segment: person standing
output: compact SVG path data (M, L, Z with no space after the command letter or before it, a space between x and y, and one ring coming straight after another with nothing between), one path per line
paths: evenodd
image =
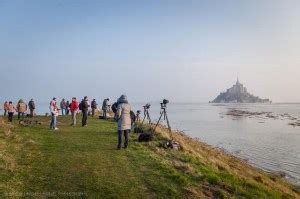
M109 98L108 98L104 100L102 105L103 117L105 119L107 119L107 113L109 109Z
M7 107L8 117L8 121L11 122L12 122L14 113L16 110L16 109L12 102L10 100Z
M73 96L72 101L70 105L70 109L72 117L72 125L75 126L76 124L76 116L79 106L79 105L75 97L74 98Z
M69 99L66 103L66 115L69 115L70 109L70 104Z
M66 103L64 97L60 103L60 106L62 115L65 115L66 111Z
M27 104L21 99L20 99L17 105L18 119L19 120L20 120L21 115L23 120L24 118L25 113L27 110Z
M96 109L97 109L97 103L95 99L93 99L91 103L92 113L92 117L94 117Z
M3 106L4 112L4 117L7 115L9 103L6 101L5 102Z
M116 118L118 125L118 144L117 148L120 149L121 149L122 141L122 136L124 135L125 140L124 145L125 150L128 146L128 137L130 132L131 126L131 118L130 114L131 108L130 104L128 102L127 97L126 95L122 95L118 100L118 104Z
M31 99L28 104L30 112L30 117L33 117L35 114L35 107L36 109L35 104L33 99Z
M88 110L90 106L88 102L88 98L89 97L85 96L81 103L82 117L82 127L86 127L87 125Z
M51 100L50 104L51 120L50 125L50 129L57 130L58 130L57 125L57 118L59 110L57 106L56 98L55 97Z

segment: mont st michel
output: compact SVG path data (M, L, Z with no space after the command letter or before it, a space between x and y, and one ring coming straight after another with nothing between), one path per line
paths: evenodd
M249 93L248 94L247 88L243 86L244 85L239 82L239 80L238 78L235 85L234 85L225 92L220 93L214 100L209 103L270 103L272 102L268 99L262 99Z

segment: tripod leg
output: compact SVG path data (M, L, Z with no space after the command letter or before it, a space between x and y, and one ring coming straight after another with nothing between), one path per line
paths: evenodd
M151 120L149 112L147 112L147 118L149 122L150 126L151 124Z
M165 113L165 117L167 122L168 128L171 134L171 129L168 118L166 111Z
M146 114L144 114L144 117L142 122L141 125L142 126L145 120L146 116Z
M159 119L156 124L155 129L154 127L153 131L154 133L163 115L163 112L161 112Z

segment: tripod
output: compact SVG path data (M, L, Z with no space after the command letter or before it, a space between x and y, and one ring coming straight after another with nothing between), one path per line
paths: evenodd
M151 120L150 116L149 111L150 106L146 106L148 105L144 106L144 117L142 123L141 124L142 126L146 118L149 122L149 124L151 124Z
M136 116L136 122L140 122L140 111L138 109Z
M167 124L171 139L172 139L171 127L170 126L167 113L166 108L167 108L166 103L159 103L161 104L161 108L159 120L158 120L154 129L153 131L154 133L159 123L163 116L164 121L165 119L167 123Z

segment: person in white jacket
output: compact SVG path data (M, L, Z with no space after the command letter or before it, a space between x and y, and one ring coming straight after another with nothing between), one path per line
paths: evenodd
M125 139L124 146L125 150L128 146L128 137L130 132L131 126L131 119L130 115L131 107L127 100L127 96L126 95L122 95L118 100L118 105L116 117L118 124L118 149L121 149L122 139L123 133Z
M59 111L59 110L57 106L56 98L55 97L51 100L50 104L51 120L50 125L50 129L57 130L58 130L57 125L57 118Z

